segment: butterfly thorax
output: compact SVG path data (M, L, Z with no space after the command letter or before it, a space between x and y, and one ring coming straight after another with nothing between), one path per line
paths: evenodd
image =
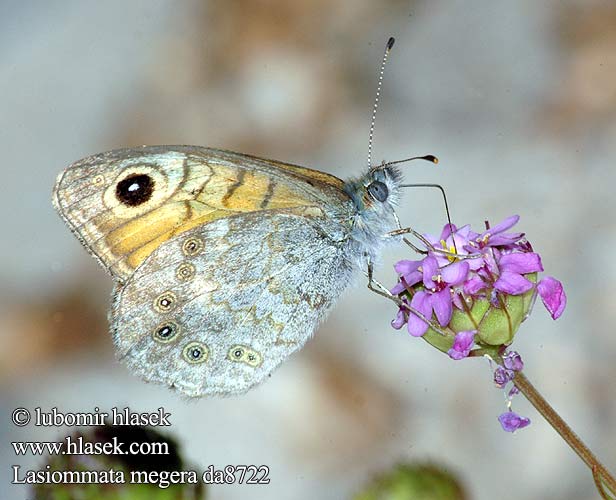
M360 178L350 180L346 182L343 189L350 197L354 206L353 221L349 243L360 267L364 268L367 257L372 261L377 261L382 247L397 240L387 235L390 231L397 229L398 225L394 210L399 200L400 191L401 175L397 169L390 167L384 169L372 168Z

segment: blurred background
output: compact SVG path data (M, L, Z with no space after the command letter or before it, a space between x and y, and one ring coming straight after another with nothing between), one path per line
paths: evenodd
M331 316L304 349L287 361L265 384L240 397L188 401L162 387L144 384L115 359L105 317L113 283L70 233L51 206L51 191L56 175L73 161L104 150L146 144L197 144L229 149L317 168L344 178L359 174L366 164L368 130L381 57L388 35L397 39L386 73L375 134L374 161L431 153L440 157L439 166L418 162L403 167L408 182L439 182L446 188L454 221L481 227L486 217L494 223L515 212L522 217L519 226L542 255L546 273L561 278L569 297L568 309L556 324L540 306L518 334L516 346L526 360L526 374L612 471L616 469L614 291L615 268L611 248L616 244L614 191L616 140L616 5L610 1L346 1L188 1L24 2L1 0L0 5L0 119L2 244L0 248L0 407L1 411L0 498L21 500L29 496L26 486L10 486L12 463L25 469L41 467L42 457L16 457L8 443L17 439L60 440L71 430L12 426L9 413L18 406L78 411L129 406L136 411L154 411L161 405L173 414L171 432L191 463L200 465L267 464L271 469L269 486L213 486L211 499L346 499L358 492L366 481L401 462L424 461L442 464L459 477L470 499L575 499L598 498L590 472L520 395L514 403L515 410L530 417L534 425L513 435L503 433L495 417L505 409L503 392L493 388L488 364L480 359L457 364L419 340L389 327L396 308L359 285L345 294ZM398 212L404 224L423 232L439 233L446 217L437 191L409 190ZM410 255L402 246L386 254L376 276L388 285L396 282L391 263Z

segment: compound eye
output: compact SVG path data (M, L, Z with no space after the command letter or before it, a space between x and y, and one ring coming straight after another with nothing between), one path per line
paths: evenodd
M378 181L374 181L368 185L367 190L371 197L377 201L382 202L386 202L388 195L388 190L387 186L382 182Z

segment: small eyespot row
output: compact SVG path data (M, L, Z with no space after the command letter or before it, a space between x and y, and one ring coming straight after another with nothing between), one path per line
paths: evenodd
M195 267L192 263L188 262L182 262L176 270L176 276L178 280L183 281L189 281L194 277L195 273Z
M231 347L228 352L227 357L230 360L234 362L241 362L246 364L254 368L260 366L263 360L261 354L257 351L247 346L238 344Z
M161 313L167 313L171 311L176 307L177 303L177 298L175 294L170 291L166 291L158 296L154 301L153 305L155 310Z
M96 175L93 179L92 182L94 186L101 186L105 183L105 179L104 176L99 174L100 175Z
M190 237L186 239L182 245L182 251L186 256L190 257L195 256L202 252L204 248L204 243L202 239L195 237Z
M178 338L180 331L178 324L172 321L167 321L160 324L156 327L152 333L152 336L155 341L159 343L164 344L170 343L174 341Z
M185 345L182 351L182 356L185 361L191 364L198 364L207 361L209 355L209 351L208 347L204 344L200 342L196 341L192 341Z

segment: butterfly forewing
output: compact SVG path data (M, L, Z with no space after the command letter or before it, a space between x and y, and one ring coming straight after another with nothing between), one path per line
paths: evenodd
M53 196L54 205L77 237L111 274L123 281L154 251L164 243L194 228L241 213L268 211L298 207L329 207L330 214L339 218L344 217L348 208L349 198L342 190L343 182L334 176L302 167L230 152L193 146L158 146L113 151L89 157L73 164L58 177ZM331 213L340 208L338 215Z

